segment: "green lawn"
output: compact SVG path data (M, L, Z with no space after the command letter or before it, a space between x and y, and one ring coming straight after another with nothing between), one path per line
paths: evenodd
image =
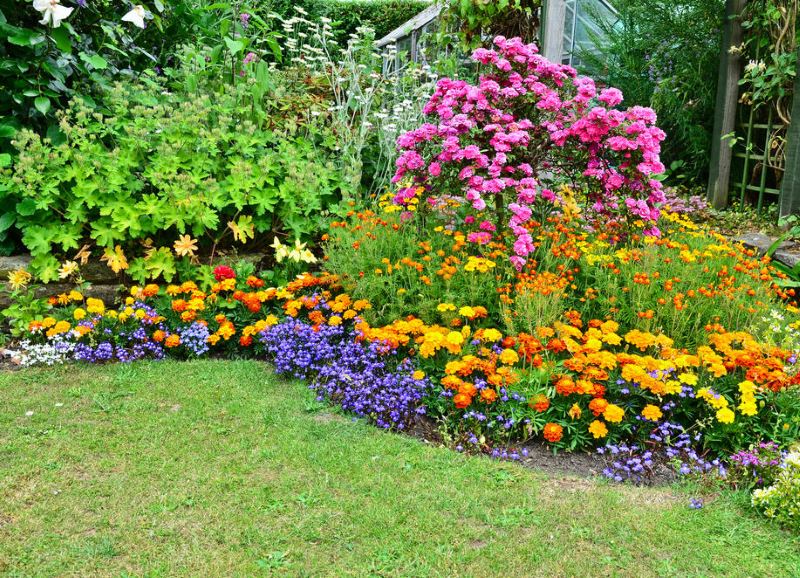
M689 493L678 488L651 489L613 486L583 479L550 477L514 465L461 455L356 423L317 404L302 384L282 381L261 363L208 361L46 369L0 374L0 574L12 576L464 576L800 576L799 541L745 511L743 495L718 496L699 511L688 509Z

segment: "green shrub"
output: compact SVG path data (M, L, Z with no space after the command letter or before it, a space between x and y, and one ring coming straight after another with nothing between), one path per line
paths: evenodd
M309 20L318 21L322 18L327 18L333 21L334 25L340 32L339 36L346 39L349 34L355 33L358 27L367 26L375 30L375 38L381 38L413 17L430 5L432 0L273 0L255 5L253 9L260 13L267 11L273 11L283 16L294 16L298 7L306 13ZM246 11L243 6L242 11Z
M120 83L104 95L105 109L94 108L78 98L59 116L63 142L56 143L25 129L12 141L19 154L14 166L0 174L0 204L13 205L21 241L34 257L31 269L45 281L56 277L59 263L55 255L77 250L84 243L96 243L114 269L125 269L125 251L138 244L146 256L129 263L133 278L168 277L175 271L171 248L180 235L189 235L196 240L196 251L213 253L223 246L250 241L259 232L270 241L275 231L291 230L298 236L314 232L322 221L326 207L340 197L341 184L325 134L294 124L289 113L283 126L262 127L255 110L251 84L245 82L213 92L170 91L164 80L151 79L139 84Z
M52 21L42 25L42 15L29 0L0 0L0 153L5 148L16 130L25 127L56 135L55 114L72 96L94 94L110 85L113 78L131 77L142 71L165 63L172 53L172 48L193 37L197 24L212 16L198 8L199 1L183 0L147 3L151 9L145 30L121 19L132 6L109 0L61 1L62 8L73 10L56 27Z

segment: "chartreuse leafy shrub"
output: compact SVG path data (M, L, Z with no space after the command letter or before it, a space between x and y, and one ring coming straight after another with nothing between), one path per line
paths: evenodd
M224 87L217 92L173 92L157 78L138 84L118 84L105 96L106 108L94 108L78 99L60 116L59 127L65 138L58 145L26 129L13 140L19 156L12 169L6 169L0 177L4 199L16 202L16 225L23 243L33 256L31 270L45 281L58 276L60 254L71 257L83 247L93 246L116 272L123 270L139 281L160 276L170 281L176 274L176 256L186 260L200 253L211 254L222 247L247 243L257 236L271 239L274 232L291 231L297 236L313 233L322 223L325 209L341 195L341 182L324 135L299 130L287 120L286 126L262 127L253 115L252 98L247 86Z
M752 497L752 505L763 512L766 516L795 531L800 531L800 452L794 450L784 458L781 469L772 484L767 487L754 490Z

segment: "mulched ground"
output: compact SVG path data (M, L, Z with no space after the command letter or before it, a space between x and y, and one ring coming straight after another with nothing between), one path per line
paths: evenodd
M552 447L537 441L530 441L523 444L515 445L507 449L522 453L523 449L527 450L527 457L522 457L514 462L531 469L557 476L567 475L585 478L602 476L602 472L609 464L611 460L608 456L592 452L579 451L573 452L560 451L554 454ZM434 445L445 445L444 441L438 428L433 420L425 416L418 416L410 428L404 431L404 434ZM670 484L678 479L676 472L667 463L660 463L655 466L654 471L641 484L651 486L657 486Z

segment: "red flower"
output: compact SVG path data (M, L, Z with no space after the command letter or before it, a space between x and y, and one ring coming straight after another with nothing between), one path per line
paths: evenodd
M231 267L220 265L215 268L213 272L215 279L220 282L226 279L231 279L236 277L235 272Z
M248 347L252 344L253 340L252 336L248 335L246 336L241 336L239 340L239 344L244 347Z

